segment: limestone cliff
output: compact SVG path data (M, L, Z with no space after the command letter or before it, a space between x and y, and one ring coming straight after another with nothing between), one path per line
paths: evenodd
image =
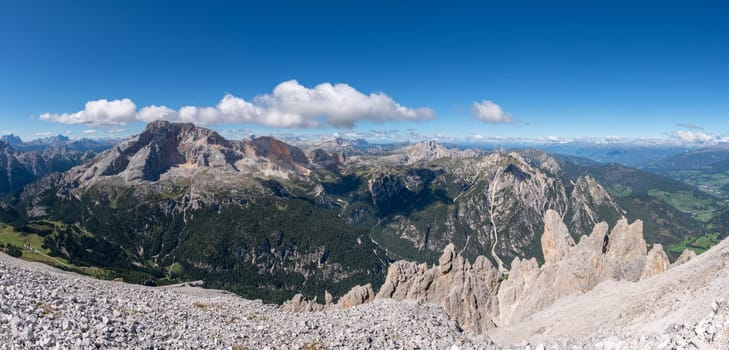
M486 257L480 256L471 264L460 255L456 253L453 245L448 245L439 261L439 266L435 266L429 269L426 264L418 265L414 262L398 261L389 268L386 280L377 295L377 299L390 298L398 300L409 299L423 300L441 305L448 314L459 322L462 327L477 332L481 332L494 327L494 319L498 310L494 296L501 278L501 274Z
M565 224L559 220L556 212L548 211L545 215L545 229L542 238L545 260L545 264L539 267L535 259L524 261L515 258L508 279L501 284L498 294L499 312L499 325L506 325L523 320L533 313L545 308L559 299L568 295L587 292L606 279L637 281L642 278L651 277L668 269L669 261L660 244L655 244L649 253L643 238L642 221L637 221L629 225L625 219L619 220L610 233L605 223L597 224L590 235L581 237L579 243L575 245L567 232Z
M669 260L660 244L654 244L649 252L643 236L643 226L640 220L629 225L626 219L620 219L610 232L606 223L599 223L595 225L590 235L582 235L576 245L559 213L548 209L544 218L545 225L541 240L545 262L541 267L535 258L524 260L517 257L513 261L507 278L485 257L479 255L472 264L455 251L455 247L451 243L446 247L436 266L406 261L397 261L389 267L386 280L373 299L370 286L357 286L334 306L329 303L329 307L349 307L369 302L375 299L418 300L438 304L465 329L480 333L492 328L516 323L549 306L559 299L574 294L585 293L607 279L636 281L654 276L670 269ZM298 295L284 306L287 310L298 311L322 310L325 306L308 301ZM687 260L691 253L685 253Z

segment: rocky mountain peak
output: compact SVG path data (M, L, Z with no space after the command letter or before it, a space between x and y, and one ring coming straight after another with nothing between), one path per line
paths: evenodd
M66 181L84 186L104 177L118 176L127 181L156 181L162 178L188 177L213 168L224 173L257 172L264 175L278 175L285 176L290 172L306 173L309 160L301 150L271 137L260 137L244 141L229 141L213 130L196 126L191 123L173 123L166 121L156 121L148 124L142 133L123 142L116 147L103 153L91 162L74 169L66 176Z
M8 134L1 137L0 136L0 141L6 142L7 143L11 145L19 145L23 143L22 139L20 137L13 134Z
M589 176L579 176L574 183L574 188L570 194L569 205L569 209L573 214L569 222L569 227L572 232L587 232L600 221L600 212L610 211L620 215L624 213L619 207L610 194L593 178Z
M91 177L102 176L120 175L128 181L157 181L162 174L175 167L191 170L202 167L225 167L234 168L232 163L241 157L236 157L232 144L214 131L196 126L190 123L172 123L165 121L157 121L149 124L142 133L104 154L96 161L97 165L91 168Z
M566 226L563 222L561 217L556 211L549 209L546 213L544 219L544 232L541 238L541 241L545 263L554 263L560 261L569 251L575 244Z
M411 164L425 162L454 155L456 153L439 144L435 141L431 140L426 142L419 142L405 148L404 153L403 164Z
M308 165L309 161L303 151L296 147L292 146L272 137L266 136L262 136L248 141L248 143L252 148L253 154L251 154L250 149L247 154L265 158L272 162L282 165L288 166L292 168L300 168L302 169Z
M149 123L139 137L139 142L144 145L154 142L161 143L171 142L175 143L184 144L204 143L222 145L227 147L231 147L231 143L216 132L209 129L196 126L191 123L173 123L162 120Z

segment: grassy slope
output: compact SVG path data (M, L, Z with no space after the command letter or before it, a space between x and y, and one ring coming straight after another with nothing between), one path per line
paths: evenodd
M40 262L62 269L89 275L97 278L110 279L116 278L113 271L101 268L88 266L78 266L73 264L68 260L58 256L51 256L51 250L44 246L43 243L45 238L35 233L19 232L13 227L9 225L0 223L0 243L7 245L11 244L22 248L22 259L29 261Z
M726 203L720 198L704 192L693 186L664 176L614 164L605 165L584 161L581 166L571 162L564 166L572 176L588 174L596 178L616 199L626 211L629 220L640 219L644 221L646 239L650 242L658 242L663 243L670 257L674 259L686 248L691 247L689 243L708 235L716 234L720 237L725 237L729 232L729 225L719 219L728 209ZM696 249L701 249L698 245Z

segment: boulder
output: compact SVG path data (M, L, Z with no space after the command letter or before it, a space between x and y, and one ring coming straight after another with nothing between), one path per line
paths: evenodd
M671 266L672 267L680 265L689 261L697 257L696 253L692 250L687 248L682 253L677 259Z
M375 295L374 291L370 283L363 286L359 285L354 287L346 294L340 298L337 304L338 308L347 308L359 305L370 302L374 299Z
M670 268L670 261L665 253L661 244L654 244L652 248L648 253L646 257L644 266L643 271L640 277L642 279L651 277L666 271Z
M296 294L292 299L283 303L282 308L287 311L294 312L303 312L320 311L324 309L324 305L316 303L316 299L312 300L308 300L301 294Z

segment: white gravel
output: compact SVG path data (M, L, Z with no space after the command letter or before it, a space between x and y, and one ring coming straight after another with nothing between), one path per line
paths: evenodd
M115 349L178 349L201 348L230 349L300 349L309 346L313 349L456 349L489 348L489 343L463 331L437 306L413 302L398 302L386 300L349 309L307 313L292 313L281 310L278 306L247 300L226 292L189 287L171 288L154 288L115 282L97 280L14 259L0 253L0 348L15 349L85 349L92 348Z

